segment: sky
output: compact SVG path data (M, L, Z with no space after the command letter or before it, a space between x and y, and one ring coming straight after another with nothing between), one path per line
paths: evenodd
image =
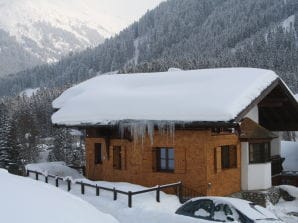
M166 0L87 0L86 0L86 4L89 1L91 2L98 7L98 10L105 12L105 13L116 17L120 19L127 25L131 24L132 22L137 21L140 17L146 13L146 11L154 8L160 4L158 3L160 3Z

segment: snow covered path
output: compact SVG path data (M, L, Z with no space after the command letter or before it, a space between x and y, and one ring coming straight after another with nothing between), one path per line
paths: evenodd
M81 187L77 184L73 184L70 193L81 198L94 206L102 212L113 215L120 223L153 223L165 222L182 223L193 223L199 220L183 216L176 215L175 212L181 204L179 202L177 197L173 195L168 195L164 193L161 193L160 203L156 202L156 193L154 192L133 196L133 207L129 208L127 204L127 196L119 194L117 201L113 201L113 193L111 192L101 190L98 198L94 188L85 187L85 194L81 195ZM119 190L128 191L134 191L148 189L144 187L127 183L114 183L98 181L94 182L84 179L76 179L76 181L82 181L86 183L95 184L105 187L111 188L115 187ZM67 183L59 181L59 189L67 191ZM54 179L49 178L49 184L55 185ZM40 181L44 181L44 176L39 176ZM200 222L211 222L202 220L200 220ZM33 180L34 175L31 175Z

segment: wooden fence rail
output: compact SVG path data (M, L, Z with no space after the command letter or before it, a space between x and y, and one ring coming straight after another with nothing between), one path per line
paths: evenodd
M112 192L113 196L113 200L117 201L118 197L118 194L128 195L128 207L131 208L132 206L132 202L133 196L145 193L156 191L156 202L160 202L160 191L164 189L172 188L176 191L176 195L180 198L178 199L181 200L181 195L182 183L180 182L164 185L159 185L155 187L143 190L137 191L131 192L133 191L128 191L128 192L116 189L117 188L111 188L90 184L82 181L80 182L75 182L75 184L77 184L81 186L81 194L85 194L85 187L94 188L95 190L95 194L96 196L100 196L100 190L102 190ZM35 179L39 181L39 175L43 175L45 179L45 183L49 183L48 179L52 177L55 181L55 186L59 188L59 181L62 181L67 182L67 191L71 191L72 183L70 179L64 178L57 176L50 175L46 175L40 172L31 170L27 170L27 175L29 178L30 174L30 173L35 174Z

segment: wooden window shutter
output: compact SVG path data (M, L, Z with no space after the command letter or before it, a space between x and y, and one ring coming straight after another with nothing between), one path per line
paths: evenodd
M126 170L127 168L126 164L127 162L126 163L127 157L126 159L127 154L126 147L121 147L121 166L122 164L121 168L122 170Z
M152 171L155 172L158 170L157 161L158 163L157 158L158 160L158 154L159 150L155 148L153 148L152 151L152 159L151 163L152 167Z
M116 169L122 169L122 163L121 163L122 161L121 154L122 156L121 151L121 147L119 146L114 146L113 149L113 168Z
M232 168L237 167L237 147L235 146L230 146L229 151L230 163L230 167Z
M221 155L221 147L216 147L215 150L215 169L216 173L218 173L222 171Z
M175 148L174 151L174 162L175 167L174 172L180 174L186 173L186 150L184 149L179 150Z
M241 151L239 147L239 145L236 146L237 158L237 167L238 169L241 165Z

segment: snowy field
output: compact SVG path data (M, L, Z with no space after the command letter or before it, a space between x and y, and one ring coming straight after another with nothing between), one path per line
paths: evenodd
M209 221L201 220L175 214L175 212L181 204L179 202L177 197L173 195L168 195L164 193L161 193L161 202L157 203L155 200L156 193L154 192L133 196L133 207L128 209L127 202L127 195L118 195L118 200L113 202L113 196L112 192L100 191L100 197L95 196L95 189L85 187L85 194L81 196L80 185L72 185L72 189L70 193L85 200L102 212L112 215L121 223L158 223L165 222L178 223L211 222ZM64 172L63 174L64 178L67 174L74 181L81 181L92 184L96 184L102 186L125 191L134 191L146 189L147 188L141 186L127 183L115 183L99 181L96 182L87 180L73 170L63 165L63 163L56 163L54 164L38 164L28 165L27 168L37 170L44 173L50 173L52 174ZM287 215L290 212L298 212L298 200L288 202L281 200L276 206L269 205L268 209L275 213L278 217L287 223L298 223L298 217ZM298 197L298 190L294 187L288 187L287 189L293 196ZM67 186L65 183L58 187L62 190L67 190ZM49 183L54 185L54 181L52 178ZM40 176L41 181L45 179ZM30 177L34 178L34 174Z
M26 178L9 174L6 170L0 169L0 218L0 222L7 223L69 223L82 223L91 222L114 223L119 222L111 216L101 212L91 205L79 198L54 187L41 182L34 181L31 179Z

